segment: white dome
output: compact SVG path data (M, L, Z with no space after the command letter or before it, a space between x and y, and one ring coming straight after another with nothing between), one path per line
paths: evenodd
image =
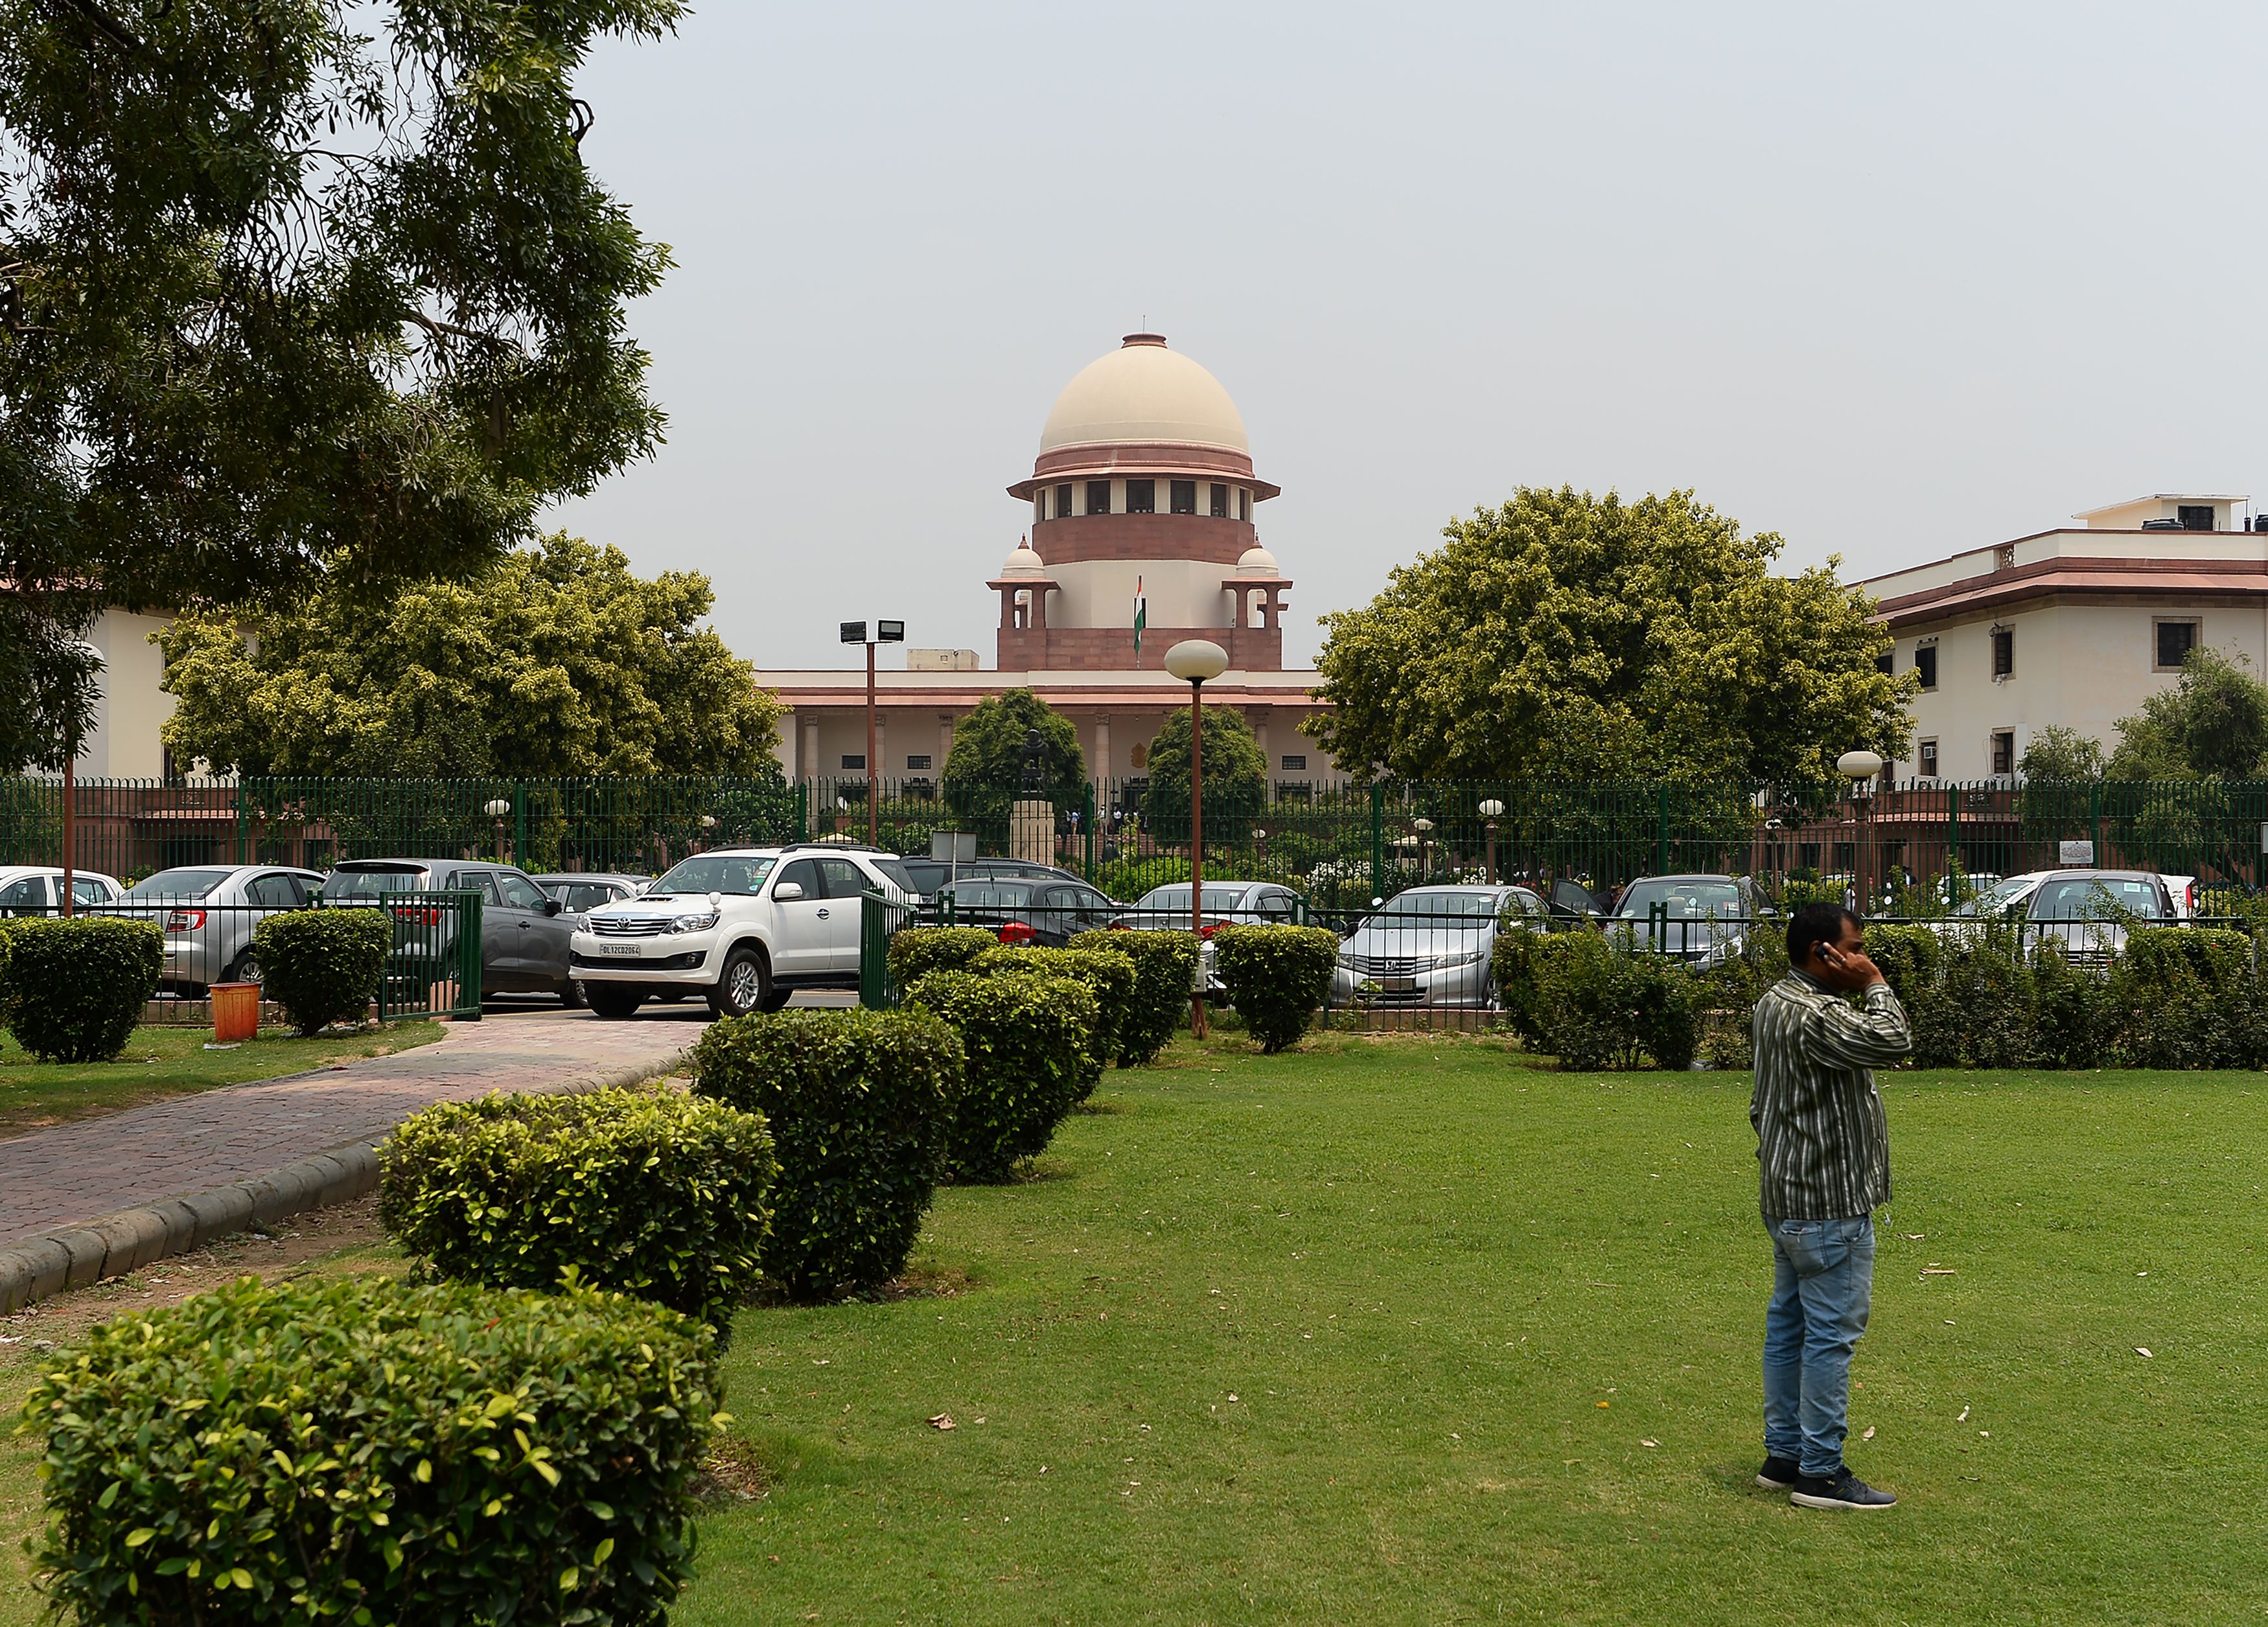
M1274 578L1279 575L1279 567L1273 554L1256 543L1240 556L1236 566L1237 575L1261 578Z
M1020 577L1040 578L1045 576L1045 565L1040 556L1025 542L1020 541L1020 546L1006 557L1001 571L1002 578Z
M1106 355L1080 370L1058 396L1042 430L1040 453L1088 445L1170 443L1211 446L1248 453L1248 439L1240 414L1224 387L1200 364L1167 349L1161 335L1128 335L1121 350Z

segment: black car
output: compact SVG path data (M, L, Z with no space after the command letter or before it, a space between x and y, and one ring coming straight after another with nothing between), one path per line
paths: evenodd
M979 858L954 865L935 858L909 856L898 860L913 879L916 887L924 898L933 898L944 887L957 880L1006 879L1049 880L1086 884L1075 872L1041 862L998 857Z
M956 925L972 925L996 931L1004 943L1062 947L1078 932L1107 927L1120 908L1100 891L1074 877L1051 874L1041 877L963 878L940 890L934 901L940 917Z

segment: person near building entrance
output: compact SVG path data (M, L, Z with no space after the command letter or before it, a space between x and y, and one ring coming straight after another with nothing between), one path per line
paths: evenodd
M1791 971L1757 1000L1753 1019L1755 1082L1750 1114L1759 1141L1762 1215L1776 1255L1774 1290L1767 1309L1763 1358L1766 1460L1756 1480L1767 1489L1789 1491L1794 1505L1821 1509L1871 1509L1894 1506L1896 1497L1858 1480L1843 1461L1852 1354L1868 1321L1875 1242L1871 1212L1891 1197L1886 1114L1871 1071L1909 1056L1913 1044L1906 1015L1880 970L1865 953L1860 921L1848 908L1814 902L1796 909L1786 931Z

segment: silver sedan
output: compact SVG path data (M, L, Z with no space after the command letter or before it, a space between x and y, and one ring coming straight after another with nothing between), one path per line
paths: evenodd
M1541 918L1547 913L1542 896L1524 887L1432 886L1404 890L1360 923L1338 952L1333 998L1335 1006L1419 1006L1486 1008L1495 1004L1490 962L1497 933L1507 914Z
M252 939L259 921L269 914L307 907L310 894L322 886L323 878L316 872L273 865L180 866L156 873L133 887L106 912L155 920L164 933L165 946L160 987L188 998L200 998L212 983L261 981Z

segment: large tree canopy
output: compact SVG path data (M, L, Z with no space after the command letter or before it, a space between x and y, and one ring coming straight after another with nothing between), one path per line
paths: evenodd
M1204 838L1209 844L1248 843L1255 820L1265 806L1268 761L1245 718L1231 706L1213 705L1203 708L1202 762ZM1191 718L1188 708L1175 708L1149 745L1146 758L1149 783L1142 802L1145 824L1151 836L1173 843L1189 841L1191 821Z
M382 604L340 588L318 593L304 607L236 620L218 614L186 617L158 636L168 662L166 685L180 701L163 735L176 755L257 774L408 775L754 774L771 757L781 709L713 632L696 628L713 600L705 577L669 571L649 582L632 576L621 552L556 534L535 550L513 551L471 582L422 584Z
M2146 697L2139 713L2117 720L2118 744L2109 762L2106 777L2114 780L2254 779L2268 769L2268 687L2226 653L2200 645L2189 652L2178 682Z
M1030 794L1045 799L1060 809L1080 808L1085 794L1086 766L1075 724L1047 705L1032 689L1012 689L979 703L956 726L942 778L950 804L959 812L969 812ZM1023 784L1024 756L1030 730L1040 730L1043 763L1040 791L1027 793Z
M1626 504L1617 497L1521 488L1506 504L1446 527L1447 547L1396 571L1370 607L1329 615L1318 694L1335 706L1308 727L1342 765L1414 777L1797 781L1831 778L1836 756L1857 747L1903 756L1909 726L1901 706L1913 682L1880 671L1890 637L1869 621L1866 596L1836 579L1839 561L1788 578L1771 572L1783 540L1769 532L1743 537L1737 524L1680 491Z
M658 444L663 419L643 388L646 357L623 334L624 302L653 289L668 261L590 175L578 148L592 117L570 80L598 35L655 36L674 26L675 0L0 0L0 582L33 658L86 625L103 603L184 609L281 602L320 581L361 588L473 573L531 535L544 502L582 491Z

